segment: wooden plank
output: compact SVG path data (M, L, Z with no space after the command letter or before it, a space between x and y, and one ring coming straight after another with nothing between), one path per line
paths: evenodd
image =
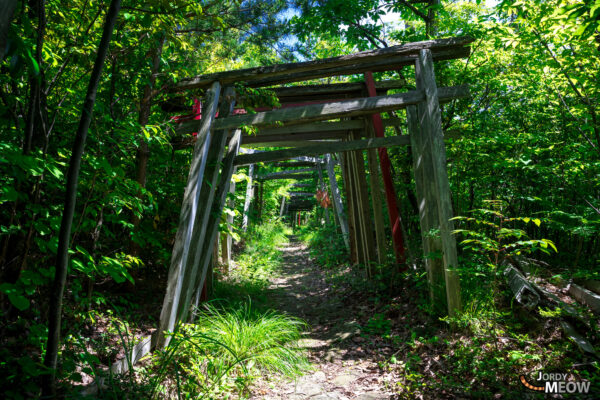
M407 120L411 143L414 176L419 215L423 255L425 267L427 273L430 298L437 312L447 309L445 288L444 267L442 257L442 244L439 234L432 234L439 231L439 217L437 201L437 193L434 180L430 178L433 174L432 152L429 148L425 149L423 137L420 130L418 110L416 106L409 106L407 110Z
M183 281L183 275L186 265L195 217L199 207L199 199L200 189L206 164L206 159L209 145L209 141L206 140L212 126L217 109L221 87L216 81L207 92L204 100L205 108L204 116L201 120L198 132L198 139L195 144L181 209L178 228L175 240L167 282L167 287L161 310L158 332L157 345L161 349L167 346L170 339L164 335L164 331L173 331L175 326L177 314Z
M408 136L393 136L382 138L373 138L343 142L324 143L296 148L262 152L253 154L245 154L239 155L236 159L236 165L246 165L260 162L279 161L300 155L314 156L336 152L343 152L362 149L407 145L411 142Z
M342 168L342 179L344 186L347 210L347 217L349 234L350 254L350 259L352 264L358 264L361 260L362 250L359 246L357 227L355 200L354 185L353 175L350 166L349 153L340 153L339 156Z
M202 207L196 215L191 240L190 249L186 263L186 268L184 271L180 302L178 308L178 321L186 322L195 288L192 286L199 272L200 265L201 253L206 250L203 245L207 240L207 227L210 221L213 217L210 213L215 197L215 192L219 179L219 172L221 163L227 142L227 132L215 131L208 152L205 173L201 185L199 199L199 204ZM223 101L219 110L220 114L227 114L233 111L234 102ZM233 88L227 88L224 92L226 98L234 98L233 93ZM210 248L207 250L212 251L214 249Z
M249 166L245 200L243 209L242 224L242 229L245 233L247 231L248 223L249 210L251 202L253 195L253 185L254 171L255 167L254 164L250 164Z
M290 192L288 193L290 197L315 197L315 193L311 192Z
M222 234L222 262L224 269L224 274L228 276L231 265L232 253L233 237L229 232L231 232L234 220L234 216L230 214L226 215L227 232ZM232 180L229 190L228 207L233 210L235 206L234 199L235 192L236 186L236 182ZM237 168L234 168L233 173L234 175L237 171Z
M266 177L260 179L260 181L272 180L276 180L297 179L295 180L311 179L314 177L313 174L301 173L285 173L287 174L283 174Z
M441 116L433 66L432 53L428 50L422 50L419 54L416 64L417 88L425 93L426 100L419 105L420 124L424 142L424 148L430 147L432 152L433 176L426 178L434 180L436 184L438 205L440 232L442 243L448 312L450 316L454 316L461 308L460 280L456 269L458 265L456 242L453 231L451 195L446 166L446 154L442 131Z
M218 81L224 84L229 84L242 81L251 84L255 81L269 79L274 82L278 77L288 77L292 74L299 74L306 72L318 71L324 68L331 69L337 67L348 67L353 68L357 65L382 60L388 60L395 56L415 56L420 49L433 49L436 54L449 49L459 49L471 43L474 39L467 37L440 39L404 44L375 50L365 51L348 55L321 59L297 63L290 63L228 71L207 74L183 80L168 89L172 91L180 91L186 89L203 88L209 86L211 82Z
M207 226L206 240L204 241L199 264L201 273L197 275L195 282L196 298L202 289L208 273L208 266L211 256L211 251L218 233L218 226L229 189L234 169L234 163L235 157L239 151L242 131L238 130L229 141L226 155L223 159L219 183L216 192L214 203L210 213L211 217L208 221Z

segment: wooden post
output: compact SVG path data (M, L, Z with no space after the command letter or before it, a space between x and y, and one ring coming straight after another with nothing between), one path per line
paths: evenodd
M440 235L435 233L439 228L439 217L437 201L437 192L434 180L430 178L434 175L433 169L432 152L424 147L424 139L419 126L417 106L412 106L407 109L407 120L412 146L413 167L419 215L424 262L428 277L430 296L432 303L436 309L443 310L447 308L445 289L444 267L442 257L442 245Z
M248 179L246 189L246 193L243 211L242 229L245 233L247 231L248 223L248 219L250 206L253 195L253 180L255 167L254 164L250 164L248 171Z
M212 251L212 248L204 249L203 244L209 239L207 236L207 227L210 220L214 218L211 214L211 210L215 197L215 192L219 179L219 173L221 161L224 153L227 140L227 133L223 131L216 131L207 155L207 163L205 173L205 177L202 181L200 193L199 204L203 207L196 215L196 219L191 239L190 250L188 255L187 264L183 279L181 299L178 309L178 320L185 321L187 316L194 290L193 284L199 272L199 260L201 259L203 251ZM235 96L232 88L227 88L225 92L226 97L220 108L220 115L226 115L233 110Z
M279 217L282 218L284 214L284 212L286 201L286 197L284 196L283 195L281 201L280 212Z
M398 203L391 173L391 163L386 148L378 148L382 175L386 192L386 196L387 206L397 262L401 264L405 263L405 248L401 225ZM375 135L378 137L384 137L385 134L380 114L373 114L371 117ZM365 78L368 94L372 97L377 95L372 73L366 71Z
M167 287L161 311L158 330L157 343L158 348L166 347L170 339L164 335L164 331L173 331L176 323L177 311L179 305L184 272L186 268L190 244L196 215L199 208L199 201L200 189L203 178L210 141L209 133L216 113L219 100L221 87L219 82L214 82L206 94L204 101L204 110L197 136L193 154L179 219L179 223L174 245L167 283Z
M338 221L344 240L347 249L350 251L349 235L348 228L348 223L344 215L343 206L340 192L335 173L333 160L330 154L326 154L325 156L327 173L328 175L332 197L332 202Z
M430 50L421 50L415 64L417 89L422 90L425 95L425 100L418 105L420 123L424 150L432 153L433 176L426 178L431 179L435 182L437 194L440 233L442 244L443 257L448 308L448 313L451 317L461 310L461 297L459 276L455 269L458 265L456 242L453 232L451 193L447 173L445 145L443 139L440 110L432 56Z
M367 157L369 172L369 180L374 217L374 223L376 236L377 252L377 259L379 264L383 265L386 260L387 249L383 216L381 197L381 186L379 178L379 173L376 150L374 149L367 149ZM368 137L373 137L374 133L371 126L367 127Z

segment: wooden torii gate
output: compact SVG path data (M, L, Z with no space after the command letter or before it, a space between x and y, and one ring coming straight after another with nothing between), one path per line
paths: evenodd
M467 57L472 38L464 37L412 43L332 58L208 74L181 81L170 89L176 92L192 89L205 89L201 121L182 122L176 131L180 135L197 133L174 246L158 331L158 347L168 345L168 331L173 331L178 321L188 322L191 308L198 303L207 275L220 219L235 168L292 159L303 162L303 157L319 158L319 165L325 168L330 181L336 214L354 261L366 265L381 259L385 253L385 235L380 201L379 168L382 173L397 259L402 262L404 249L400 220L386 147L408 145L412 147L425 262L433 301L447 301L449 315L461 309L459 280L455 269L458 265L455 239L453 235L451 197L446 168L446 157L441 121L440 103L469 95L467 86L437 88L433 61ZM234 83L242 82L249 87L267 87L331 76L365 74L365 82L273 88L280 101L282 108L252 114L234 115L236 97L233 88ZM416 90L387 95L387 90L404 88L406 83L396 81L374 82L370 72L396 70L411 65L415 67ZM384 136L384 126L396 126L403 122L395 118L381 119L379 113L403 109L407 110L409 135ZM347 205L345 213L333 168L332 154L336 154L341 163ZM240 153L241 146L251 148L264 146L289 148L269 151ZM256 135L242 135L241 126L252 126L259 130ZM369 179L367 183L363 150L367 150ZM373 215L369 205L369 187L373 204ZM433 253L442 253L442 259L428 256ZM439 235L430 235L433 230L439 230Z

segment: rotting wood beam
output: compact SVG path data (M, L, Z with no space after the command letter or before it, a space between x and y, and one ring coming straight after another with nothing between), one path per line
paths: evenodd
M468 37L456 37L458 38L441 39L409 43L375 50L365 51L348 55L295 63L279 64L275 65L220 72L202 75L193 78L185 79L167 89L173 91L208 87L211 82L219 81L223 84L231 84L237 82L243 82L252 86L261 81L274 82L284 79L291 79L290 75L298 75L300 80L305 80L304 73L313 73L327 69L340 68L347 72L352 73L356 67L366 63L380 61L384 62L392 58L399 57L414 58L420 49L431 49L434 54L453 52L458 53L475 39ZM450 54L445 57L452 57Z
M321 140L336 139L342 139L346 137L348 133L341 131L335 131L331 132L317 132L294 134L285 134L259 135L244 136L242 140L242 145L245 146L267 145L274 142L299 141Z
M409 136L391 136L393 137L373 138L343 142L324 143L297 148L269 151L251 154L243 154L236 157L235 165L244 165L262 162L279 161L291 158L298 155L307 156L314 156L336 152L344 152L348 151L372 148L381 148L411 144Z

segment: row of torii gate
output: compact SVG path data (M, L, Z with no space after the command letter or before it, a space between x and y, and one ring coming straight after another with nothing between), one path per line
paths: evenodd
M323 175L327 174L335 219L354 262L366 265L384 260L386 241L382 212L381 186L378 182L381 173L397 261L404 262L404 246L400 219L387 147L411 145L424 257L433 302L446 302L450 316L461 308L456 242L453 234L451 197L446 166L446 156L439 104L469 95L468 86L437 87L433 62L469 56L472 38L462 37L411 43L338 57L202 75L176 83L170 90L180 93L192 89L205 90L201 120L181 122L175 131L180 137L197 132L168 278L155 344L163 348L170 341L165 332L173 332L178 322L189 322L191 309L199 303L210 270L222 212L232 187L231 180L236 168L249 165L249 177L260 182L270 179L313 179L315 170L320 177L318 187L325 190ZM254 88L269 87L278 97L282 107L252 114L241 114L235 111L237 97L233 86L238 83ZM372 72L397 70L414 65L416 81L416 89L388 96L388 90L407 88L404 81L374 81ZM293 86L277 86L320 78L364 74L364 82ZM385 127L405 124L397 117L382 119L379 113L395 111L406 108L408 135L384 136ZM278 166L296 169L266 175L254 174L255 164L275 162ZM341 167L346 201L344 206L334 169L338 161ZM249 181L244 209L243 226L248 225L248 211L254 186ZM304 209L306 202L292 198L287 212ZM231 238L222 242L226 252L230 252ZM257 151L261 147L286 147L278 150ZM243 133L249 125L253 127L254 134ZM366 150L368 175L362 150Z

